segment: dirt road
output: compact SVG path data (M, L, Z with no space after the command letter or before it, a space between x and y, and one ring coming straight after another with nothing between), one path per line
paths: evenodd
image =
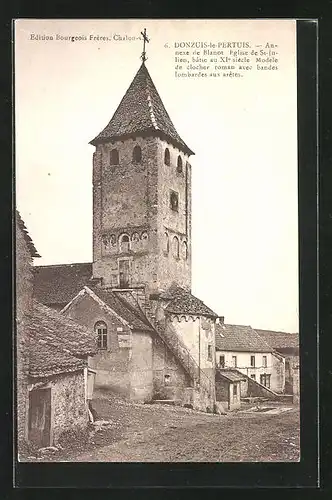
M102 397L93 402L100 418L111 421L111 426L93 434L89 444L84 450L72 450L52 460L91 462L210 462L285 461L299 461L299 412L297 406L279 414L235 412L222 416L196 412L185 408L160 405L136 405L125 401ZM271 407L277 405L270 403Z

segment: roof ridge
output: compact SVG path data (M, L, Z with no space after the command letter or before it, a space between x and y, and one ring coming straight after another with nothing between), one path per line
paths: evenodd
M84 265L92 265L92 262L77 262L75 263L68 263L58 264L54 264L39 265L37 266L35 265L32 267L36 268L40 268L59 267L69 266Z

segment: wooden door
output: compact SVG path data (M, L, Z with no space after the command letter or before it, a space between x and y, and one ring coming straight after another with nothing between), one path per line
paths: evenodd
M29 442L30 442L39 447L43 447L50 446L51 416L51 388L45 389L38 389L30 391L29 396Z
M129 260L120 260L119 263L119 284L120 288L128 288L130 283L130 265Z

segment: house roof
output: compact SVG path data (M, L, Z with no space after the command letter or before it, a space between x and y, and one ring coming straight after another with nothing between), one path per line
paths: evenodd
M288 333L284 332L267 330L255 329L255 330L272 348L276 350L286 348L299 348L299 333Z
M219 368L217 371L218 375L222 376L222 377L231 382L236 382L244 380L246 380L246 378L242 373L237 370L227 369L223 369Z
M16 210L16 223L18 227L21 231L26 242L28 249L30 253L31 257L40 257L33 242L31 237L30 236L23 220L18 210Z
M89 283L92 277L92 263L77 263L73 264L67 264L43 266L33 266L34 276L34 292L36 300L46 305L52 305L57 304L64 305L68 303L83 287Z
M113 139L122 138L129 136L139 135L147 132L167 139L180 149L189 154L194 154L184 142L177 132L165 108L157 90L143 61L140 67L109 123L90 143L94 145Z
M27 330L29 337L29 371L31 376L42 376L69 371L85 366L84 360L79 358L84 358L97 352L95 336L92 332L56 311L34 301L32 311L27 317Z
M122 318L129 323L132 328L136 330L154 331L144 314L137 304L135 308L134 301L129 299L128 293L114 292L110 290L106 290L101 287L95 286L88 286L97 296L103 302L118 314Z
M216 350L220 351L265 352L272 352L273 349L267 344L263 338L259 336L257 332L250 326L223 324L224 325L218 324L216 327Z
M167 312L175 314L190 314L206 316L211 317L218 317L218 315L207 306L201 300L196 297L189 291L183 288L178 286L172 285L168 291L160 295L160 298L165 299L170 301L165 308Z

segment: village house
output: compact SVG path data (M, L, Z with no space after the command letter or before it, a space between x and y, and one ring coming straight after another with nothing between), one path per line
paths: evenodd
M90 143L95 149L93 156L93 262L35 267L35 288L37 300L94 331L98 341L98 354L89 359L89 364L96 372L96 387L104 387L138 401L165 400L171 399L198 409L213 411L215 400L215 326L217 314L191 293L191 166L188 159L193 153L177 132L165 108L143 60L139 69L109 123Z
M260 386L264 386L268 390L278 393L283 393L285 388L285 358L280 354L274 351L272 347L250 326L224 324L222 321L216 327L216 364L221 374L224 369L229 370L230 368L245 375L245 381L241 381L241 396L244 397L251 393L263 394L267 392L261 390Z
M73 433L81 434L86 432L89 419L88 404L93 384L93 373L88 371L88 357L96 353L96 345L94 337L90 331L55 311L35 301L33 297L33 283L32 262L34 258L39 256L20 216L17 211L16 216L16 319L17 419L17 444L19 453L25 450L27 446L35 448L47 447L72 437Z
M256 329L256 332L270 345L273 350L281 355L285 358L285 393L293 395L293 402L299 402L300 386L299 374L300 370L299 343L299 333L289 333L276 331Z

